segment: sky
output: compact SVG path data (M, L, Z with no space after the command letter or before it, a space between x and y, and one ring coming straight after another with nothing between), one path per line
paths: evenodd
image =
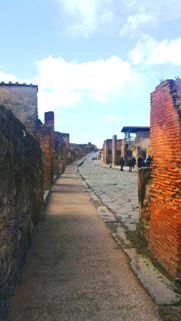
M116 135L118 139L122 137L121 130L123 126L150 126L150 94L160 82L166 79L175 79L181 76L181 0L166 0L35 0L0 0L0 81L38 84L38 116L44 122L44 111L55 111L55 131L70 133L70 143L84 143L91 142L101 148L104 140Z

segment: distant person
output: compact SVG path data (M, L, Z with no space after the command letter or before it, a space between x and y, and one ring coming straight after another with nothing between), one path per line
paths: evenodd
M151 167L151 163L152 159L150 155L148 155L146 159L146 167Z
M132 160L132 168L134 171L134 168L136 164L136 159L133 155Z
M138 169L139 168L143 167L142 166L142 159L140 155L137 160Z
M109 166L109 168L112 168L112 163L110 161Z
M132 172L133 166L133 161L131 157L130 159L128 159L129 172Z
M145 156L142 156L141 161L141 167L145 167L146 165L146 163Z
M124 165L124 159L125 158L121 157L120 162L120 167L121 165L120 169L121 171L125 170L123 169Z

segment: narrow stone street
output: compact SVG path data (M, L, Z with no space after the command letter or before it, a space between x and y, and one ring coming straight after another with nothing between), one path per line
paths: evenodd
M79 178L76 165L70 165L52 187L45 218L42 222L27 258L21 281L17 288L12 304L10 316L10 321L111 321L156 321L160 320L156 307L131 270L126 256L112 238L111 234L98 215L96 210Z
M90 187L94 190L95 194L99 197L104 204L114 212L116 216L128 230L134 231L138 222L139 215L138 194L138 177L137 172L128 172L128 167L123 171L117 170L121 167L117 165L117 169L113 170L108 167L99 166L99 164L103 165L102 161L93 161L90 155L79 169L80 173Z

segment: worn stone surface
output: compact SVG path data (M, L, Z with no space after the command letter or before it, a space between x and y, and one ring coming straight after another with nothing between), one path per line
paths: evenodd
M110 232L100 219L95 209L79 180L75 166L68 166L64 174L56 182L52 189L48 206L46 218L41 227L30 253L21 283L17 289L12 305L10 317L11 321L114 321L120 320L125 321L160 321L157 309L130 269L127 258L112 238Z
M104 204L114 212L118 220L124 225L126 229L136 231L136 225L139 219L138 189L138 183L137 185L138 176L137 172L133 172L114 170L100 166L94 166L94 161L89 157L80 168L80 173L84 178L88 184L92 187L94 191Z
M1 321L7 312L8 308L9 297L12 293L16 282L21 272L27 250L30 244L35 226L39 220L42 203L42 168L41 153L39 145L35 139L25 130L25 128L12 113L7 110L2 106L0 106L0 287L1 291L0 296L0 309Z

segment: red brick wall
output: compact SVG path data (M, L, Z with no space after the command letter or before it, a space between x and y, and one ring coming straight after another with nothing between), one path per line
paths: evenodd
M112 162L112 139L108 139L104 141L103 150L103 162L106 164L110 164L108 163Z
M181 93L181 80L167 80L161 83L151 95L151 130L150 134L153 158L152 177L152 181L150 189L150 195L151 199L150 208L151 213L149 233L149 247L154 255L157 257L160 262L174 278L181 278L181 117L180 113Z

